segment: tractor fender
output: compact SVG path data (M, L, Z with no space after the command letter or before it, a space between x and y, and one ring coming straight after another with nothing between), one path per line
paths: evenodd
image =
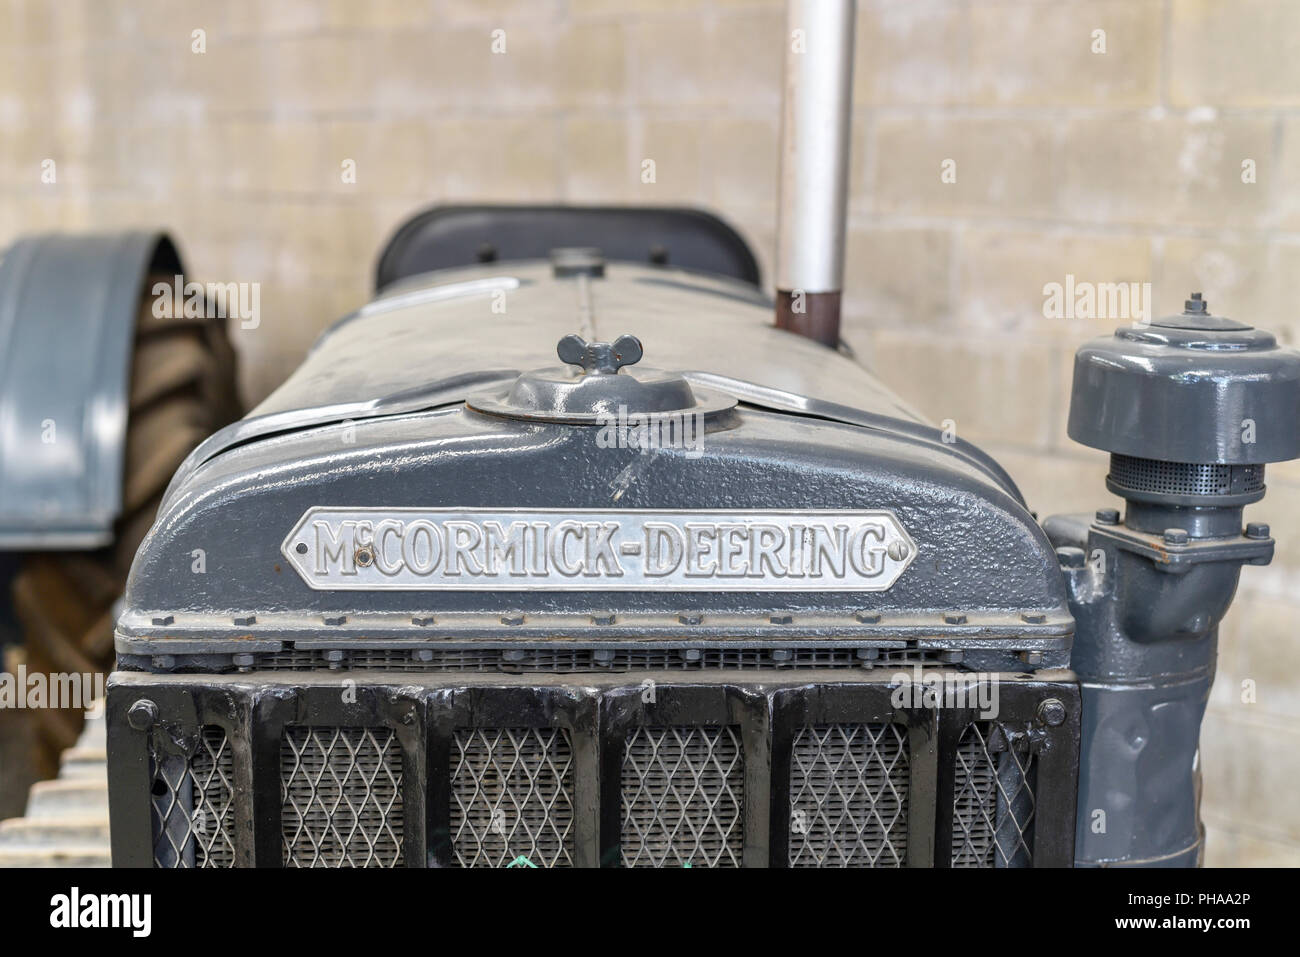
M0 549L71 549L100 547L113 541L113 525L122 508L132 344L144 287L152 271L170 276L184 273L176 247L167 235L149 230L91 235L42 234L20 238L0 257Z

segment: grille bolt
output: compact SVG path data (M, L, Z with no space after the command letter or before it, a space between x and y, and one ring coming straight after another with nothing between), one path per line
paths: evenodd
M325 650L323 659L327 662L329 670L337 670L341 669L344 662L345 654L342 650Z
M1040 723L1049 727L1058 727L1066 721L1067 713L1064 705L1058 698L1048 698L1041 701L1037 709L1037 717Z
M858 622L865 624L875 624L881 622L881 614L877 612L862 610L855 613L855 617Z
M412 625L419 627L427 627L432 625L436 622L433 616L413 616L411 620Z
M692 612L684 612L677 616L679 623L685 625L699 625L702 620L701 614Z
M256 622L256 617L252 615L246 616L237 616L233 618L233 624L238 627L245 627L254 625Z
M1097 510L1095 516L1097 523L1105 525L1115 525L1119 524L1120 516L1118 509L1114 508L1103 508Z
M127 713L127 720L130 727L138 731L147 731L157 723L159 712L155 703L147 699L140 699L131 706Z
M511 613L501 616L501 623L506 625L515 626L524 624L524 615L521 613Z
M701 660L701 651L698 649L682 649L679 653L683 660L690 662L695 662Z
M503 651L503 660L510 662L522 662L528 657L528 651L517 649L507 649Z
M1040 624L1046 622L1046 614L1041 612L1023 612L1021 615L1022 620L1031 624Z
M1186 529L1176 528L1169 528L1164 530L1163 537L1165 543L1171 545L1186 545L1189 539L1189 534Z
M771 659L775 662L789 662L792 658L792 651L788 649L775 649L770 652Z
M600 611L592 614L591 619L593 624L598 625L612 625L616 623L616 617L614 613L609 611Z
M154 617L151 619L152 625L158 627L169 626L174 623L174 616L170 615L166 615L164 616Z
M769 616L769 622L773 624L782 625L787 625L792 624L793 619L791 614L774 614Z
M255 659L253 654L245 653L241 653L233 655L233 663L238 670L245 673L251 671L253 667Z
M952 650L944 650L940 652L939 660L944 663L959 663L963 661L964 657L964 650L954 649Z
M1043 658L1043 652L1036 650L1026 650L1019 653L1020 658L1026 665L1033 666L1041 665Z
M880 655L880 649L876 648L860 648L856 650L855 655L859 660L872 661L879 659Z
M1245 537L1252 539L1267 539L1270 534L1270 526L1264 523L1253 522L1247 524L1245 531Z
M596 664L602 667L607 667L612 664L614 656L613 650L609 649L595 649L593 652L593 659Z
M964 613L946 612L943 616L944 624L955 625L967 624L967 617Z
M421 662L429 662L433 660L433 651L430 649L417 649L412 652L414 660Z
M340 626L345 624L348 618L342 614L337 616L325 616L323 619L325 625L330 626Z
M907 543L896 538L887 545L887 553L890 558L896 561L901 561L907 558L910 553L910 549Z

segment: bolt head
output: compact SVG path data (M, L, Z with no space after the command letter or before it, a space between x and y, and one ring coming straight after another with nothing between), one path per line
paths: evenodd
M1163 537L1166 544L1177 545L1187 544L1189 537L1187 530L1179 528L1170 528L1164 530Z
M793 617L789 614L771 614L769 618L770 623L780 625L788 625L793 623Z
M130 727L138 731L146 731L150 729L157 723L159 712L156 704L149 699L140 699L131 705L127 713L127 721Z
M948 612L943 614L943 620L945 624L956 625L965 624L967 621L967 617L964 613Z
M1252 522L1247 524L1245 531L1245 537L1253 539L1267 539L1270 535L1270 526L1264 523Z
M910 549L907 543L896 538L887 545L887 554L892 560L901 561L907 558L910 553Z
M1022 612L1021 619L1027 623L1036 624L1040 624L1046 622L1046 614L1042 612Z
M1115 525L1119 524L1120 516L1119 510L1115 508L1103 508L1097 510L1095 516L1097 523L1105 525Z
M1048 698L1039 703L1037 710L1037 716L1040 723L1049 727L1057 727L1063 724L1067 717L1067 712L1064 704L1058 698Z
M677 616L679 623L685 625L699 625L702 620L701 614L694 612L683 612Z

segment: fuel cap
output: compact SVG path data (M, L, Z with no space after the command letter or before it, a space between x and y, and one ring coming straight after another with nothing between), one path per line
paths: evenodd
M503 391L478 394L467 398L467 406L480 412L507 417L578 424L598 424L615 417L631 415L715 414L736 406L736 398L720 393L693 388L681 374L646 367L628 368L641 360L644 350L638 337L623 334L612 342L588 341L573 333L558 341L556 353L566 365L525 372Z

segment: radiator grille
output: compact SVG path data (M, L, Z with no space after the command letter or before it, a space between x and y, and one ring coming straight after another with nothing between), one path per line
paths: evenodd
M548 867L573 866L573 758L569 733L563 729L466 729L455 733L456 762L452 777L451 833L455 860L459 866L521 866Z
M1035 808L1034 785L1034 755L1027 750L1024 739L1009 739L1004 729L993 722L976 722L967 726L960 739L956 754L952 848L953 867L1030 867Z
M828 648L778 649L789 656L774 657L769 649L701 649L698 658L687 658L677 649L610 649L608 654L598 655L598 649L522 649L517 652L491 649L432 649L427 660L418 660L411 651L399 649L349 650L339 667L344 670L419 672L497 672L513 674L534 673L614 673L648 670L670 671L844 669L930 664L939 660L941 651L933 649L874 649L875 658L863 659L854 648ZM259 655L257 669L273 671L301 671L328 670L330 665L319 651L305 649L295 649Z
M391 729L365 728L290 726L282 735L280 753L282 808L283 863L288 866L371 866L394 867L403 865L402 753Z
M737 727L640 727L627 738L621 773L622 814L621 859L624 866L741 866L743 844L744 765Z
M906 861L909 766L905 729L893 723L835 724L803 727L794 738L790 771L790 794L789 865L793 867L903 867Z
M234 825L232 752L225 731L217 726L203 726L197 751L188 759L176 755L155 759L152 801L155 867L231 867L234 861L234 849L230 834Z

